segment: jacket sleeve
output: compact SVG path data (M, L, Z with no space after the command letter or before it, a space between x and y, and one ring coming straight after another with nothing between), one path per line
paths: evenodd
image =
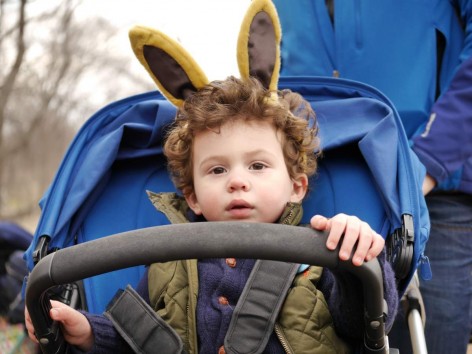
M134 353L131 349L115 329L110 320L103 315L97 315L84 312L83 313L91 325L94 338L94 345L88 354L103 354L107 353L114 354L123 354ZM82 352L74 348L73 353L82 353Z
M433 106L431 117L424 131L413 139L413 149L425 166L429 174L440 184L447 179L453 178L455 174L461 171L471 158L472 152L472 56L462 63L448 89ZM446 189L457 189L461 177L457 177L454 183Z
M360 281L356 277L349 273L340 271L334 271L324 268L322 276L318 285L319 290L323 293L327 302L334 324L336 331L343 337L347 339L362 339L364 334L364 324L363 293ZM378 257L379 262L382 270L384 286L384 297L388 307L388 312L385 325L386 334L392 327L397 313L399 301L399 297L396 285L394 272L389 262L386 261L386 254L384 250Z
M472 103L472 0L454 0L452 4L456 7L458 16L464 29L465 35L459 60L459 65L449 85L432 107L429 122L421 133L412 139L413 143L413 148L431 176L435 179L441 189L461 189L472 193L471 187L461 188L460 184L464 167L470 171L472 162L467 160L471 160L472 145L471 141Z
M115 329L111 321L103 315L98 315L82 312L85 316L91 325L94 337L94 345L92 349L88 354L103 354L107 353L114 354L124 354L133 353L133 351ZM147 270L141 279L136 289L139 295L149 304L148 285L148 273ZM75 348L74 348L72 353L83 353Z
M460 62L464 61L472 56L472 0L452 0L453 4L457 10L457 14L461 22L465 32L465 38L462 47L460 58Z

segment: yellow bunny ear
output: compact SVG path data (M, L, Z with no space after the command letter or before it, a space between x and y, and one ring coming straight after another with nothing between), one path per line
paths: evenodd
M280 53L281 27L275 7L271 0L253 0L243 20L239 34L237 50L237 57L240 74L242 78L255 77L259 79L265 87L271 90L276 90L278 82L280 67Z
M145 68L153 79L164 96L175 105L180 107L185 99L201 88L209 83L207 78L203 71L187 51L177 42L161 32L147 27L136 26L130 30L129 35L132 48L137 58Z

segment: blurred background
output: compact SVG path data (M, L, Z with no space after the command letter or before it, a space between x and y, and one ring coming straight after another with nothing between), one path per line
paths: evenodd
M155 89L154 83L136 59L129 45L128 30L137 24L159 29L178 41L192 54L211 80L224 78L232 74L237 75L236 45L240 22L250 0L157 0L152 2L143 0L0 0L0 354L38 353L38 348L25 334L21 289L27 269L21 256L31 240L40 216L39 201L53 179L67 149L77 132L92 114L109 103L133 95Z
M0 219L17 223L30 232L34 232L40 212L38 202L51 181L71 140L90 115L112 101L154 89L154 85L134 56L129 46L127 31L132 25L138 24L159 29L181 42L200 64L210 79L221 78L237 73L235 50L240 21L250 0L172 0L149 1L101 0L0 0Z

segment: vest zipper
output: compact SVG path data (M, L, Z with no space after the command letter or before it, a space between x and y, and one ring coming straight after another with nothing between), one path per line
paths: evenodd
M278 323L276 323L274 328L276 335L278 338L286 354L294 354L294 352L290 346L283 332Z

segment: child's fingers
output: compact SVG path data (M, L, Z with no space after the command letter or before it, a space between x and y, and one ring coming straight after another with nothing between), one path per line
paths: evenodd
M54 320L62 323L67 324L67 323L73 315L69 312L67 311L68 307L68 306L58 301L52 300L51 301L51 305L52 307L50 311L50 317Z
M27 330L29 338L35 342L36 343L38 343L38 341L35 335L35 331L29 315L29 313L25 305L25 312L24 310L25 316L25 326Z
M339 258L343 260L347 260L351 255L353 249L359 237L361 225L361 221L356 217L352 216L348 217L346 216L344 220L342 218L339 222L339 224L336 228L340 229L344 221L344 230L342 230L341 233L344 231L344 236L342 244L340 250L339 254ZM333 218L332 225L332 231L337 222Z
M328 228L329 224L329 219L323 216L319 215L316 215L312 217L310 221L310 225L315 229L320 230L325 230Z
M338 214L330 219L328 225L329 234L326 245L328 249L333 250L337 247L341 238L345 232L346 226L349 219L347 215L343 214Z
M365 258L367 262L368 261L376 257L380 254L383 249L385 245L385 239L380 235L374 232L372 244Z
M62 302L54 300L51 300L51 304L52 308L69 308L71 307L67 305Z
M51 318L56 321L62 323L64 332L64 337L71 345L78 345L82 348L91 348L91 343L93 340L91 333L91 329L88 321L83 314L67 305L60 302L52 300L51 303L52 308L49 313ZM25 325L29 336L33 341L38 342L35 336L35 331L29 314L25 306Z
M70 326L74 327L80 324L83 316L82 314L69 306L57 301L51 301L52 307L50 311L50 317L54 320L62 323L66 326Z
M86 351L90 350L93 344L93 337L91 328L89 322L83 314L69 306L57 301L51 301L52 307L50 311L50 315L53 320L60 322L63 326L63 333L66 341L73 345L77 345L82 351Z
M353 264L357 266L362 265L370 249L373 242L374 233L366 222L361 222L360 229L360 233L356 249L352 259Z
M332 232L332 224L331 220L323 216L319 215L316 215L311 218L310 223L313 228L321 231L326 230L330 230L327 241L326 240L326 245L328 249L332 250L336 249L340 238L342 234L337 231Z

